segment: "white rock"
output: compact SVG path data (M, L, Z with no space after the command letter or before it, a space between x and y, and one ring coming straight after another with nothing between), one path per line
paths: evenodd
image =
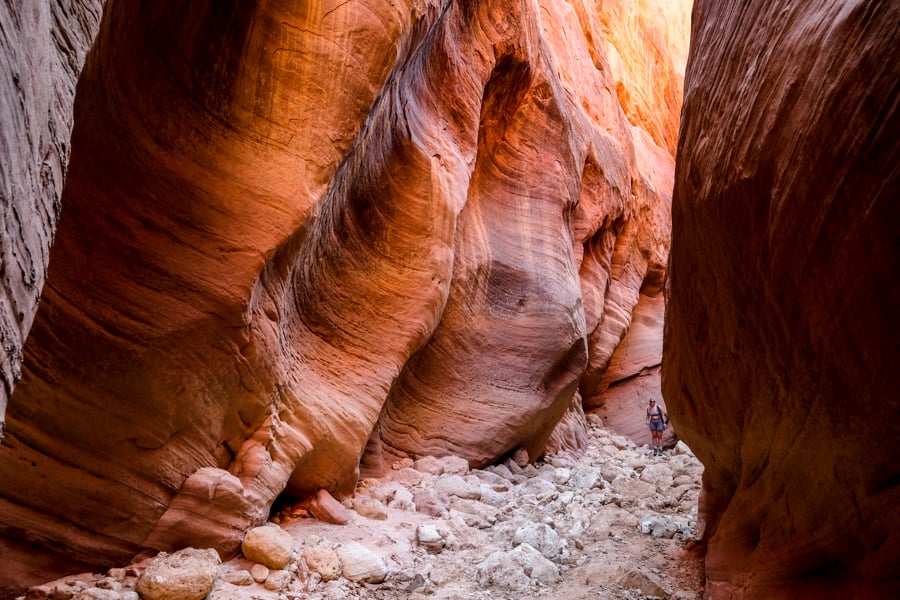
M484 485L489 487L495 491L500 492L505 492L510 490L511 486L510 480L497 474L492 471L480 470L476 469L471 472L482 481Z
M341 560L343 577L351 581L367 583L380 583L384 580L387 573L387 568L383 559L376 553L357 542L350 542L338 548L338 554Z
M511 551L499 551L493 553L479 565L476 574L476 579L479 585L484 588L491 587L521 592L529 589L533 582L539 582L545 585L553 584L559 577L559 568L525 542Z
M568 468L556 468L553 473L551 481L556 484L563 485L567 483L571 477L572 473L572 470Z
M674 448L674 454L679 455L687 455L693 457L694 455L693 451L680 439Z
M565 546L564 540L561 540L559 536L555 530L546 524L539 524L531 523L516 530L513 536L513 545L516 546L526 544L538 551L546 558L552 560L558 559L563 553Z
M72 600L121 600L120 592L110 589L98 588L94 587L83 590L73 597Z
M486 469L498 476L511 482L515 481L515 475L504 463L499 465L495 465Z
M441 475L435 482L433 488L435 492L467 499L479 499L481 494L480 486L471 485L459 475Z
M386 508L382 502L378 499L364 496L360 496L352 499L352 509L362 516L374 520L386 520L388 517Z
M416 536L417 543L425 549L429 554L437 554L441 552L443 548L443 539L437 528L434 524L422 523L417 527Z
M283 569L290 560L293 547L293 540L291 536L277 525L271 523L264 526L251 529L245 536L241 545L242 552L247 559L273 569Z
M388 504L389 507L394 509L412 512L416 511L413 494L405 488L401 488L396 491L392 500Z
M137 582L135 589L144 600L200 600L209 594L217 577L220 560L218 553L212 549L186 548L171 554L162 553L152 560Z
M552 494L556 492L556 486L550 482L540 478L533 478L525 481L515 488L516 495L520 497L527 495L539 496Z
M590 467L583 467L573 470L567 484L573 488L585 490L593 488L599 485L602 486L602 476L598 469Z
M676 533L680 533L686 537L690 537L692 533L688 519L670 515L653 514L641 518L639 524L641 533L648 534L655 538L672 538Z
M506 494L498 492L486 485L482 485L480 489L481 492L480 497L480 502L481 502L494 507L501 508L507 505L510 501Z

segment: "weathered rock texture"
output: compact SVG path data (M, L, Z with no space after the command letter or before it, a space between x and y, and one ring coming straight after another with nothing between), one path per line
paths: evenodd
M69 143L73 120L72 109L77 79L100 22L103 0L71 0L53 3L13 0L0 5L0 158L0 311L0 429L2 433L7 402L21 374L22 348L34 318L47 272L48 256L60 213L60 201L69 155Z
M894 375L900 359L898 351L900 175L900 63L892 59L900 42L900 4L885 1L819 2L748 1L729 4L702 0L695 3L673 210L673 230L662 386L679 432L705 464L706 565L711 597L896 597L900 587L900 462L900 400Z
M542 453L556 423L571 409L560 446L577 445L584 418L571 402L577 387L592 390L625 332L645 278L657 278L666 261L672 160L666 137L678 110L679 71L662 49L657 3L611 5L628 19L604 21L602 3L504 0L488 2L222 3L112 3L79 82L69 173L43 301L26 347L24 376L9 407L8 433L0 450L0 523L15 563L5 581L22 584L24 564L39 560L114 564L187 545L236 552L245 529L263 522L280 492L304 498L323 488L336 494L353 489L361 459L374 471L398 457L455 453L480 466L520 449L532 460ZM618 48L629 75L616 75L607 50L630 32L656 45L644 53ZM625 118L621 89L642 101Z

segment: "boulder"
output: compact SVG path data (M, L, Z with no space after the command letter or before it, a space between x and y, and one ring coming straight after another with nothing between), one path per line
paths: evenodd
M324 582L334 580L341 576L342 570L341 560L337 552L331 548L323 547L310 547L303 550L302 555L310 571L319 574Z
M255 528L248 531L242 542L241 547L242 552L247 559L266 566L271 569L282 569L287 565L291 558L293 547L293 538L276 524L268 524L264 526Z
M490 588L520 592L528 591L535 583L550 584L556 581L559 576L559 568L526 542L509 551L500 551L490 554L478 567L476 573L476 580L481 588Z
M209 594L218 576L218 569L221 561L217 552L212 549L185 548L170 554L162 553L152 560L136 583L135 589L143 600L201 600Z
M337 552L340 559L343 577L351 581L363 583L381 583L387 575L387 567L383 559L376 553L357 542L350 542L340 547Z

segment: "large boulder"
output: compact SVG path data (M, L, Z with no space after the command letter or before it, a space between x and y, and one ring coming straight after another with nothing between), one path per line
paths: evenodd
M900 62L892 59L900 45L900 3L888 1L819 2L754 0L727 3L699 0L695 1L673 206L673 237L668 274L669 290L663 358L663 390L678 432L706 466L701 509L705 518L706 570L711 598L812 597L897 597L900 592L900 417L900 400L895 379L900 335L900 237L900 103L898 89Z

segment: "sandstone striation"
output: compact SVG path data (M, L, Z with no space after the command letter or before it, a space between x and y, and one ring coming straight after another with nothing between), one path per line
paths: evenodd
M60 215L60 201L70 153L70 135L73 123L72 110L78 76L100 23L103 0L74 0L51 3L19 1L0 5L0 175L0 327L0 434L3 428L6 405L21 374L22 349L36 313L47 272L49 253Z
M723 3L699 0L695 3L673 206L673 227L663 365L663 389L678 430L705 465L703 508L709 597L715 598L808 597L896 597L900 587L900 493L898 455L900 448L900 397L896 389L900 256L897 225L900 220L900 103L897 86L900 70L893 57L900 42L900 6L895 2L869 1L811 3L774 1Z
M0 578L3 585L18 586L93 564L114 565L191 545L235 554L245 531L263 523L279 493L304 498L324 490L337 496L352 491L362 467L379 472L398 460L451 453L481 467L515 453L533 463L568 410L557 448L583 446L585 420L572 398L594 390L627 327L645 281L659 279L669 244L668 214L673 164L665 132L679 111L669 88L656 92L651 71L669 86L681 73L658 43L630 76L614 69L609 51L636 26L648 44L680 33L652 33L669 21L658 11L602 20L604 2L397 2L366 0L350 3L110 3L81 76L60 220L40 307L25 348L24 373L8 412L8 429L0 455L0 525L11 567ZM665 115L636 118L621 89ZM627 64L635 47L621 46L616 55ZM389 502L413 507L409 493Z

